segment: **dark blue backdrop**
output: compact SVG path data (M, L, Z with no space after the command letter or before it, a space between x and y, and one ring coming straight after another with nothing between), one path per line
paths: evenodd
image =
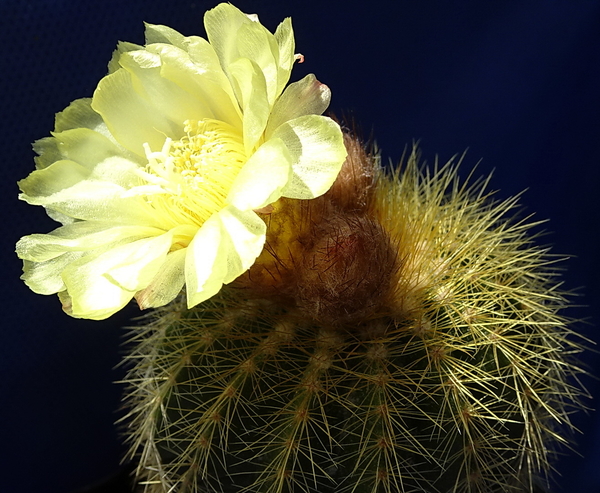
M588 306L570 312L598 324L600 288L598 194L600 183L600 2L579 0L511 1L498 2L413 0L356 2L316 0L286 2L240 0L235 4L246 12L256 12L271 30L286 16L293 16L298 50L306 56L306 62L295 69L294 81L311 71L332 88L335 113L351 111L368 135L372 130L385 157L397 162L406 145L417 139L430 163L437 154L442 161L469 148L466 168L482 159L478 172L486 174L495 169L492 185L504 198L529 188L522 201L541 218L548 218L555 252L574 254L564 278L567 288L581 288L577 303ZM118 39L143 43L143 21L167 24L188 35L203 34L202 15L214 2L181 0L98 0L94 2L55 0L0 0L1 91L0 148L5 150L1 168L2 257L0 365L0 491L73 493L117 472L122 449L113 422L118 415L121 370L113 368L120 359L121 326L138 313L132 308L104 322L77 321L62 314L57 298L34 295L19 280L21 266L14 254L14 242L22 235L54 229L42 210L16 201L16 181L33 170L31 142L49 134L55 114L76 98L91 96ZM584 457L571 453L558 463L557 491L600 492L600 422L597 414L578 414L574 420L583 433L578 436L578 449ZM594 374L600 375L599 356L587 352L583 357ZM585 379L592 394L600 395L598 381ZM595 337L595 326L580 327L588 336Z

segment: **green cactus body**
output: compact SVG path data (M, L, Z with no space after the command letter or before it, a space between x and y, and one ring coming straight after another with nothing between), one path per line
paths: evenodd
M487 180L462 185L453 164L432 170L419 169L414 151L400 171L387 175L353 137L346 137L349 157L333 189L322 197L311 201L280 201L264 218L269 227L266 250L248 274L208 301L188 310L181 300L151 314L146 324L134 330L131 342L127 427L132 456L139 458L138 476L140 492L316 492L320 493L497 492L533 492L546 483L556 445L567 441L563 436L582 391L569 378L581 372L570 359L580 348L560 311L566 303L556 281L555 257L533 244L527 233L533 224L511 218L517 199L495 202L486 191Z

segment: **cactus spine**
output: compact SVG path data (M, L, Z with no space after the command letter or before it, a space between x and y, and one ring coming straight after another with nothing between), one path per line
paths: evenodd
M349 156L336 183L326 195L310 201L281 200L263 216L269 227L266 249L248 273L206 303L189 310L180 301L158 310L131 334L127 432L132 456L138 457L139 489L148 492L317 492L321 493L496 492L534 492L545 485L557 444L565 444L571 410L579 408L582 391L571 378L581 372L570 357L581 349L560 310L567 304L556 277L555 258L532 242L528 220L512 219L518 198L496 202L486 190L487 179L462 184L452 163L429 170L419 167L415 150L397 172L386 173L353 136L345 136Z

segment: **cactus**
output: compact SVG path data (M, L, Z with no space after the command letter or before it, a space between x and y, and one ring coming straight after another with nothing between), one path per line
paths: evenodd
M331 191L311 201L282 199L260 213L268 225L267 246L253 268L214 297L189 310L181 299L148 315L130 336L126 431L132 457L138 457L138 490L148 492L375 493L444 492L536 492L548 487L552 462L559 446L567 444L571 412L581 407L582 388L574 377L581 372L572 356L582 348L562 311L567 302L558 280L557 257L533 243L532 227L538 224L518 216L518 196L500 202L487 191L488 179L460 181L458 162L429 168L420 165L416 148L395 171L387 172L355 136L344 135L349 155Z

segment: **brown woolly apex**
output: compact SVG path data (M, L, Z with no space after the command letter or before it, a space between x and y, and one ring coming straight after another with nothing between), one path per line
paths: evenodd
M244 286L248 296L274 297L287 305L289 311L300 310L303 316L328 326L344 327L353 332L353 325L388 312L389 298L393 289L392 278L397 268L397 254L393 248L388 234L370 214L369 206L377 173L381 172L376 165L376 158L367 152L357 137L346 133L343 138L349 155L331 189L321 197L310 201L280 200L266 217L268 229L265 251L245 276L232 286Z

